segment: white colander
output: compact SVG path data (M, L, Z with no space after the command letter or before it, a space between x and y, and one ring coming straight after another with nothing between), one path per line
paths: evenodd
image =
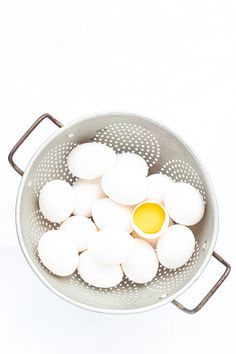
M19 241L24 254L30 265L41 281L56 294L71 303L87 309L110 313L133 313L155 308L171 301L182 310L188 313L195 313L203 306L218 288L228 275L230 271L230 265L217 254L213 252L217 236L218 226L218 210L214 191L206 171L199 159L181 138L168 129L157 122L135 114L113 113L105 113L86 117L74 121L64 126L49 114L45 114L38 118L35 122L16 144L9 154L9 161L14 168L22 177L17 200L16 211L16 222ZM37 246L40 236L46 231L59 226L46 220L39 211L38 202L39 193L44 184L53 179L60 178L72 183L77 179L68 171L66 160L69 153L78 143L82 143L90 141L94 141L103 143L111 147L117 152L134 152L142 156L150 167L150 173L163 172L176 181L188 182L197 188L203 196L206 206L205 215L201 222L192 228L196 238L195 252L187 264L180 268L172 270L167 269L160 265L157 276L150 282L139 286L126 278L118 286L108 289L96 288L84 282L77 273L63 278L52 275L41 263L37 253ZM225 272L203 300L193 309L188 309L175 300L185 290L197 279L207 264L212 255L226 267ZM24 173L13 161L13 156L18 148L44 118L49 119L59 127L58 131L45 141L34 155Z

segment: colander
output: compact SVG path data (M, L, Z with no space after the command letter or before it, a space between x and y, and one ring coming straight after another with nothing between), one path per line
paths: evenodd
M195 313L200 310L227 277L230 271L230 265L220 256L214 252L218 229L218 212L215 194L206 170L196 155L184 141L169 129L155 121L136 114L110 112L83 117L64 126L50 114L45 114L38 118L11 150L9 157L9 162L22 177L16 204L16 222L19 242L23 252L29 264L40 280L51 290L65 300L75 305L91 310L109 313L135 313L155 308L167 303L172 302L180 309L188 313ZM195 251L190 260L181 268L170 270L160 265L157 276L150 282L143 285L136 284L124 277L123 281L118 286L107 289L93 287L83 281L77 273L67 277L58 277L51 274L41 263L37 253L37 245L40 237L45 231L56 228L60 225L51 223L43 217L39 210L38 201L39 192L44 184L53 179L63 179L71 184L77 179L69 172L66 161L69 153L78 143L83 143L90 141L100 142L113 148L117 153L124 152L133 152L143 156L150 168L151 173L161 172L170 176L173 180L187 182L197 188L203 196L206 207L204 218L196 225L191 227L196 237ZM224 273L210 291L194 309L188 309L175 299L194 283L206 266L212 255L225 267ZM34 155L24 173L13 161L14 154L20 146L43 119L49 119L60 128L50 138L45 141Z

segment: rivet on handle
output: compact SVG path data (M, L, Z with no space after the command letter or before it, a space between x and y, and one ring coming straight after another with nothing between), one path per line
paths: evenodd
M41 115L32 125L24 134L15 145L11 150L8 156L8 160L12 167L13 167L22 177L24 173L13 160L13 157L16 152L18 149L27 138L42 121L47 118L60 128L64 125L61 123L55 118L51 115L47 113L46 113L42 115Z

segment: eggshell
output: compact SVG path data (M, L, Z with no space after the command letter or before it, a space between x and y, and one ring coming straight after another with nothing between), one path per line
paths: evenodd
M183 225L179 225L175 224L177 225L170 226L167 230L164 235L163 235L158 239L156 248L157 256L161 264L165 267L169 269L173 269L178 268L184 265L191 257L194 251L195 245L195 238L193 232L187 227Z
M157 244L158 237L151 239L144 238L137 234L136 231L133 231L131 234L133 238L135 238L143 240L150 244L154 249L156 248L156 244Z
M122 153L117 155L117 161L115 167L127 168L131 168L135 170L137 174L142 175L140 176L146 177L148 173L148 166L145 160L139 155L134 153L126 152L127 153Z
M144 201L136 206L133 210L131 220L133 229L135 230L137 234L146 239L154 239L161 236L167 229L169 225L169 216L164 206L161 204L155 201ZM164 210L165 214L165 219L161 228L158 232L154 233L146 233L136 225L133 219L134 217L135 212L140 206L145 204L149 204L150 203L158 205Z
M92 209L92 216L94 221L99 229L114 228L118 228L128 231L126 232L131 232L133 229L131 223L132 207L127 206L119 204L115 202L109 198L104 198L97 201L94 205Z
M60 229L61 231L65 232L71 237L74 239L77 245L78 251L81 252L87 249L88 247L88 243L89 239L93 233L96 233L97 231L96 225L89 219L83 216L72 216L69 218L61 224Z
M179 183L174 183L169 186L165 194L164 202L167 210L170 216L176 223L183 224L189 226L193 225L199 222L202 218L204 214L205 207L203 198L199 191L191 185L186 183L178 182Z
M158 237L152 238L153 239L144 238L137 234L136 231L134 231L130 234L135 238L143 239L147 242L155 249L156 249L157 241L158 241ZM173 220L169 218L169 226L173 225Z
M107 229L99 231L95 234L92 235L89 241L88 249L92 258L98 263L106 265L116 265L121 263L126 260L130 253L132 249L134 240L128 232L121 229L113 228L109 228L111 229Z
M45 184L40 193L39 200L39 206L40 210L46 219L50 220L49 221L58 223L63 221L67 219L72 213L75 205L75 200L73 190L71 186L66 182L62 180L53 180Z
M78 249L75 241L69 237L66 233L56 230L52 230L43 234L39 241L38 248L38 253L41 260L45 267L49 270L54 274L60 276L67 276L72 274L76 269L78 265L79 257L78 253Z
M73 184L73 188L75 195L75 206L73 212L74 215L80 215L88 217L91 217L92 213L92 207L96 201L100 199L101 198L105 197L105 195L101 187L101 181L100 179L90 180L84 180L80 179Z
M115 167L117 168L113 168L106 172L102 178L102 188L106 195L107 195L113 200L118 203L125 205L134 205L139 203L145 199L147 195L146 183L146 179L138 174L137 174L135 170L127 168L121 168Z
M71 151L68 157L67 163L68 167L72 174L82 179L96 179L100 177L109 169L115 165L116 161L116 153L109 147L105 145L100 143L91 142L87 143L80 144Z
M143 284L148 282L152 280L156 276L158 269L158 265L159 265L157 257L155 252L153 248L150 244L143 240L139 239L134 239L134 246L132 250L130 255L125 262L122 263L122 267L125 274L130 280L136 283Z
M147 186L147 200L151 200L159 202L163 204L164 200L165 193L167 189L173 182L171 178L166 175L162 174L153 174L148 176L146 180Z
M112 287L117 285L121 282L123 277L123 273L120 265L116 265L110 266L100 264L94 261L89 252L90 251L84 251L80 256L79 264L78 268L78 272L82 279L91 285L96 287L103 288L107 288Z

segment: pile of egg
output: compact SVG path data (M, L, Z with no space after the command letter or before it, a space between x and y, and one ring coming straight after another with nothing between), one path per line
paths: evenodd
M44 233L39 240L38 249L39 256L45 267L57 276L68 276L76 271L84 281L96 287L106 288L116 286L122 281L124 274L133 282L143 284L152 280L158 272L159 263L170 270L183 266L192 256L195 246L195 237L189 226L196 224L200 221L204 213L204 201L199 191L189 184L180 182L175 183L171 178L163 174L153 174L148 176L148 165L142 157L133 153L127 153L117 154L109 147L100 143L91 142L77 145L70 153L67 159L67 164L71 173L78 178L72 186L63 180L52 180L43 186L39 198L39 207L44 217L51 222L60 224L58 228Z

